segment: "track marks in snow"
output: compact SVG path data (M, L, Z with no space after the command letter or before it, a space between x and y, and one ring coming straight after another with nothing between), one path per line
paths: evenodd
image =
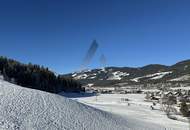
M166 130L159 126L151 124L138 121L130 118L126 118L99 110L95 108L91 107L85 105L57 95L39 91L20 87L1 80L0 81L0 129L5 130Z
M110 114L82 104L63 97L57 95L30 89L20 87L1 80L0 81L0 129L7 130L130 130L126 120L118 116ZM133 129L136 130L138 129Z

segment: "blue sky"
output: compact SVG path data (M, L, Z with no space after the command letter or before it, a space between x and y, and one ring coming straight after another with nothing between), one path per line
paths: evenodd
M89 67L90 68L95 68L100 67L99 58L102 53L107 57L107 66L128 66L135 67L155 63L170 65L175 63L181 60L190 59L190 1L188 0L0 0L0 55L6 56L20 61L26 63L30 62L46 66L59 73L66 73L78 70L92 41L96 39L99 44L99 48Z

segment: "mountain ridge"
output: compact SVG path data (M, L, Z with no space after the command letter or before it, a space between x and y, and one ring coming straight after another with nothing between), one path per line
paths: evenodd
M135 68L133 67L108 67L100 69L94 69L86 71L70 73L71 74L62 75L65 77L69 77L79 81L84 85L92 84L95 86L107 86L105 87L113 86L120 83L127 83L131 85L137 84L158 83L164 82L171 83L182 83L180 82L186 83L190 83L190 59L181 61L169 66L165 65L157 64L151 64L144 66Z

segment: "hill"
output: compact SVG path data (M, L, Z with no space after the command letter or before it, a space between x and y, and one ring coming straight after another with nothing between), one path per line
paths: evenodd
M119 116L99 110L68 99L62 96L41 91L22 87L12 84L0 79L0 111L0 129L5 130L140 130L144 129L151 130L158 128L160 128L155 125L149 124L150 123L139 122L132 119L125 119Z
M105 87L114 86L118 86L118 84L120 84L124 83L130 85L137 85L141 84L146 85L146 84L167 83L173 84L182 83L190 83L190 60L185 60L187 61L182 61L175 64L171 66L160 65L158 64L153 64L142 67L137 68L123 67L108 67L101 69L96 69L73 73L64 75L64 77L71 77L83 83L83 85L92 84L95 86L107 86Z

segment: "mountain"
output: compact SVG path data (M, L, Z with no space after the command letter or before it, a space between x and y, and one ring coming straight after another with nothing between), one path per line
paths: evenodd
M140 84L144 85L146 84L167 83L173 84L180 83L190 83L190 60L186 60L177 63L171 66L160 65L158 64L153 64L142 67L137 68L125 67L108 67L101 69L86 70L86 71L72 73L64 75L64 77L69 77L79 81L84 85L90 84L96 86L102 86L106 87L117 86L120 84L136 85Z
M17 85L12 84L0 79L0 110L0 129L3 130L136 130L145 129L149 130L156 129L161 128L148 122L147 123L125 118L93 108L58 95L38 90L21 87Z

